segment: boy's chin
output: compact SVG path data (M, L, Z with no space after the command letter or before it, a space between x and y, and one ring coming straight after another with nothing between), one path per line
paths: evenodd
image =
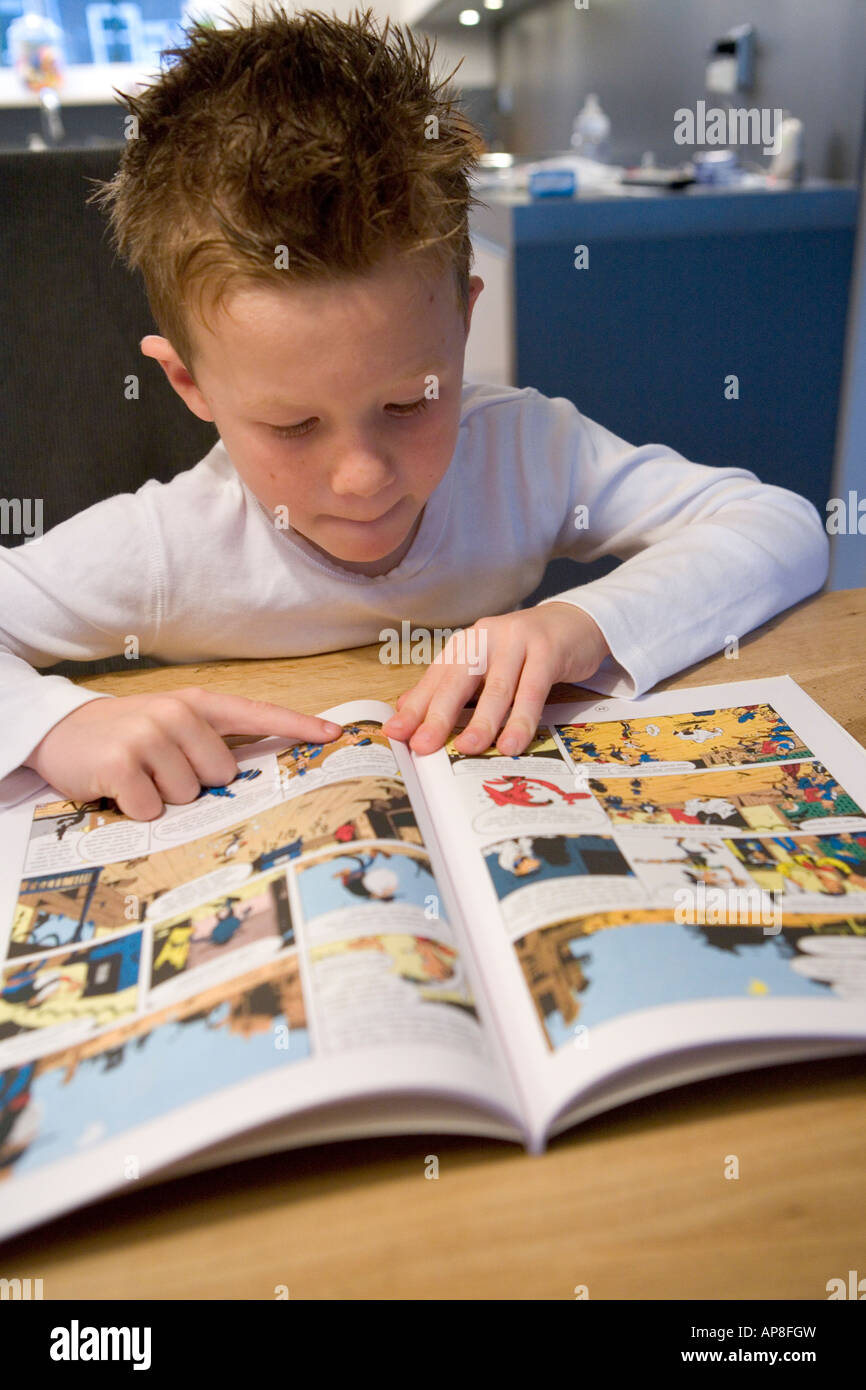
M306 536L325 556L345 567L382 566L382 572L399 563L414 538L421 513L412 518L409 528L402 519L379 527L375 523L362 527L343 528L340 524L316 529L315 534Z

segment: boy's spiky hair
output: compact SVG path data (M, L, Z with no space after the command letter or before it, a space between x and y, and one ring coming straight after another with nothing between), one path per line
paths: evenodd
M100 183L90 198L108 210L115 247L130 266L141 270L155 322L190 370L193 356L189 312L202 318L240 283L322 282L369 272L389 253L416 255L439 268L454 268L459 305L466 314L471 260L468 213L475 202L469 186L485 144L479 132L459 108L455 94L430 71L435 45L389 23L377 30L371 10L355 11L347 21L310 10L291 16L278 9L226 28L188 27L186 44L165 53L170 65L139 96L121 95L132 117L129 138L114 179Z

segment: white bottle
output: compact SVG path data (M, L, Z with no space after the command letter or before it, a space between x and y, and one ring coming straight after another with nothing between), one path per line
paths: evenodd
M602 151L609 136L611 127L610 119L602 109L597 94L591 93L586 97L583 107L573 123L571 142L572 147L582 155L588 158L597 160L601 158Z
M804 135L803 122L799 119L788 116L782 122L777 135L779 147L770 164L768 172L774 178L795 183L802 181L804 170Z

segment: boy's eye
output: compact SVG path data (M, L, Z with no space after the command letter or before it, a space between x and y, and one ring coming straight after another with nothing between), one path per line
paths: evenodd
M275 426L270 426L271 431L281 438L287 438L296 437L308 432L308 426L310 426L315 422L311 419L296 425L283 427Z
M296 425L282 427L276 426L270 426L271 430L278 436L282 438L288 438L297 437L308 432L315 422L315 416ZM420 398L419 400L405 404L390 403L385 409L395 412L400 416L406 416L420 411L426 408L428 402L426 398Z

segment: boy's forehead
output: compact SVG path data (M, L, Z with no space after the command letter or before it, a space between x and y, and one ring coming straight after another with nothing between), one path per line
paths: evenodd
M278 383L279 395L283 397L283 372L288 365L300 383L338 371L343 378L355 366L360 374L381 371L393 382L408 380L444 367L449 359L449 347L461 316L452 271L417 273L401 263L370 276L294 284L238 283L192 328L198 360L212 370L230 368L246 399L254 385L257 405L271 403L270 382ZM237 378L250 375L249 386Z
M357 276L343 275L311 280L287 278L285 283L239 280L225 293L217 309L217 321L231 321L240 326L260 327L263 321L278 325L292 321L306 321L312 326L323 322L362 317L373 325L388 320L395 329L421 309L458 308L454 270L409 265L404 258L391 257L367 274Z

